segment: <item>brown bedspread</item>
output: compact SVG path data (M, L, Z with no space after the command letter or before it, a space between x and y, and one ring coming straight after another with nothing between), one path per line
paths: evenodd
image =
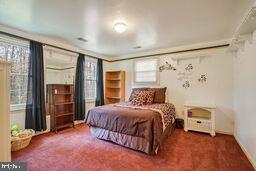
M96 107L89 111L86 119L86 123L90 126L109 130L115 132L133 136L142 137L146 139L150 144L152 150L156 149L160 142L161 136L163 132L163 128L162 117L160 113L152 110L146 109L140 109L124 108L119 106L113 105L104 105L106 106Z

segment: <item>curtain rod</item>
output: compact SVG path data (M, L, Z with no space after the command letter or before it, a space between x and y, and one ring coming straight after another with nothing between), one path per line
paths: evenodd
M179 53L190 52L204 50L217 48L226 47L230 45L231 44L224 44L222 45L212 46L200 48L196 48L192 49L182 50L170 52L160 53L156 54L146 55L139 56L127 58L114 60L110 61L111 62L116 62L120 61L131 60L135 59L144 58L156 56L166 55Z
M33 40L31 39L20 36L5 32L1 31L0 32L0 33L8 36L24 40L29 41ZM80 52L75 51L64 48L57 46L45 43L39 42L42 43L45 47L45 45L55 48L62 50L64 50L70 52L79 54ZM98 57L86 54L83 54L89 57L97 59L101 59L101 58L98 58ZM102 59L103 61L111 62L111 61L104 59ZM35 41L34 39L33 41Z
M60 70L58 71L65 70L74 69L75 67L61 68L62 69L50 67L46 67L46 69L55 70Z

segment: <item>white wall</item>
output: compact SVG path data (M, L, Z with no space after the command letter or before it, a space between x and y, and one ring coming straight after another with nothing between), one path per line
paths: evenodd
M21 109L19 110L15 110L11 111L10 120L10 124L12 125L16 124L17 125L19 129L25 129L25 109Z
M244 47L237 52L237 56L234 60L234 100L235 122L235 136L238 141L244 149L248 155L248 157L254 165L256 169L256 99L255 101L256 93L256 89L255 91L256 83L256 32L255 30L252 42L246 41Z
M160 85L146 85L153 87L167 87L168 101L172 103L176 106L177 113L179 117L183 117L183 104L186 102L191 102L211 104L216 104L217 108L216 113L216 131L226 133L233 134L233 124L234 120L233 111L233 56L227 52L227 48L215 50L210 50L193 53L187 53L176 55L165 55L160 58L160 65L164 64L166 61L176 66L178 70L174 71L166 70L160 73ZM133 84L133 60L124 60L126 61L114 62L107 70L126 70L126 99L129 98L132 87L139 87ZM193 64L194 68L192 72L191 87L186 89L182 87L183 81L178 80L178 73L184 71L184 69L189 63ZM185 60L180 61L179 65L174 64L176 63L170 57L181 57L188 56L192 57L197 56L203 56L201 55L207 56L199 63L197 58L192 58ZM206 74L208 79L206 83L203 84L198 82L197 80L201 74Z

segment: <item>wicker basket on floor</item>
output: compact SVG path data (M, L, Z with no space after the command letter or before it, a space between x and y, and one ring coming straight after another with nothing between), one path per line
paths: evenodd
M35 133L35 131L31 129L26 129L26 131L28 131L29 136L22 138L18 138L12 141L11 144L11 151L17 151L24 148L28 146L30 142L32 137Z

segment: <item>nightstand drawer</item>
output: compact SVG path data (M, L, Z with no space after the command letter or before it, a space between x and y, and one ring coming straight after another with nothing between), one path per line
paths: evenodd
M189 118L187 119L188 127L189 129L194 130L198 130L206 132L208 132L212 131L212 125L210 121L205 120L189 119Z

